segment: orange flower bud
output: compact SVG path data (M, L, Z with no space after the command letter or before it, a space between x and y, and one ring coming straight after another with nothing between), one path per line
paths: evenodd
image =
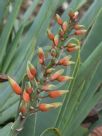
M28 94L25 90L23 93L23 97L22 95L24 101L28 103L30 101L30 97L29 92Z
M37 73L35 68L31 63L29 60L27 65L29 66L29 69L32 75L35 77L36 73Z
M29 95L32 94L33 90L33 89L34 88L30 87L26 89L26 91Z
M49 84L51 85L48 84L46 84L42 86L42 90L45 91L51 90L55 88L55 85Z
M57 81L62 82L73 79L73 77L65 76L59 76L57 79Z
M54 45L57 46L58 46L59 42L59 36L57 34L54 38Z
M40 64L43 64L44 62L44 53L42 48L39 48L38 51L39 60Z
M75 24L74 27L75 30L79 30L80 29L85 28L83 25Z
M67 47L67 51L69 52L73 52L81 48L79 47L81 46L77 46L73 47Z
M54 40L54 35L48 28L47 33L50 40Z
M82 35L86 33L88 31L84 29L80 29L82 30L77 30L75 31L75 35Z
M62 29L65 33L66 32L68 27L68 23L66 22L65 21L62 25Z
M71 64L75 64L75 62L71 61L70 60L70 56L67 56L59 60L58 64L60 65L67 66Z
M57 79L64 71L63 69L59 70L58 71L51 75L50 80L52 80L52 81Z
M27 64L27 75L29 79L29 80L33 80L35 76L31 73L29 66Z
M17 83L17 82L8 76L8 79L11 86L13 90L16 94L21 95L22 93L22 89L21 88Z
M61 25L63 24L63 21L61 17L57 14L56 15L56 19L58 24Z
M58 91L60 90L56 90L54 91L50 91L48 94L49 97L52 98L56 98L62 96L64 94L70 92L68 91L62 90Z
M75 12L69 12L69 17L74 20L78 19L79 12L77 11Z
M62 103L57 103L59 102L55 103L51 103L49 104L43 103L39 104L39 107L38 107L40 111L45 112L46 112L53 108L56 108L62 105Z

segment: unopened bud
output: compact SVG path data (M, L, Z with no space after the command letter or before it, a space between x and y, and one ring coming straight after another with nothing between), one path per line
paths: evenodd
M54 45L57 46L58 46L59 42L59 36L57 34L54 38Z
M42 48L39 48L38 51L39 60L40 64L43 64L44 62L44 53Z
M75 64L75 62L71 61L70 62L70 57L68 56L65 57L59 60L58 64L60 65L67 66L71 64Z
M63 24L63 21L61 17L57 14L56 15L56 19L58 24L61 25Z
M74 27L75 30L77 30L85 28L85 26L77 24L75 24Z
M59 31L59 35L63 37L65 32L61 29Z
M68 23L66 22L65 21L62 25L62 29L65 33L66 32L68 27Z
M27 108L25 104L19 107L21 108L19 109L20 111L23 115L27 112Z
M81 48L79 47L81 46L76 46L74 47L67 47L66 51L67 50L69 52L73 52Z
M49 97L52 98L56 98L62 96L64 94L70 92L65 90L59 90L61 91L57 90L56 90L54 91L50 91L48 94Z
M57 79L64 71L63 69L59 70L58 71L51 75L50 80L52 80L52 81Z
M42 90L45 91L51 90L55 88L55 85L51 84L46 84L42 86Z
M35 77L37 72L36 71L35 66L34 68L33 63L32 65L30 61L29 60L27 64L29 67L29 69L32 75Z
M77 30L75 31L75 35L83 35L88 31L84 29L80 29L82 30Z
M19 86L17 82L8 76L8 79L11 86L13 90L16 94L21 95L22 94L22 90L20 86Z
M72 78L74 77L64 76L59 76L57 79L57 81L62 82L66 81L74 79Z
M26 90L26 91L28 94L32 94L33 90L33 88L32 87L28 87Z
M29 92L28 94L25 90L23 93L23 97L22 95L24 101L28 103L30 101L30 97Z
M44 103L39 104L39 107L38 107L40 111L45 112L49 111L50 109L57 108L63 104L59 102L55 102L57 103L52 103L48 104Z
M54 35L48 28L47 33L50 40L54 40Z
M29 79L29 80L33 80L35 77L31 72L29 66L27 64L27 75Z

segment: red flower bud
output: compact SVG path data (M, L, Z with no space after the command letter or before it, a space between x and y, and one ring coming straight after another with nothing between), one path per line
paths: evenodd
M30 69L31 74L35 77L37 72L36 71L35 67L32 65L30 61L28 61L29 71Z
M56 108L62 105L62 103L57 103L59 102L55 103L51 103L49 104L43 103L39 104L39 107L38 107L40 111L45 112L46 112L53 108Z
M66 32L68 27L68 23L66 22L65 21L62 25L62 29L65 33Z
M59 42L59 36L57 34L54 38L54 45L57 46L58 46Z
M27 110L25 106L21 106L20 108L20 112L23 114L24 114L28 111Z
M47 33L50 40L54 40L54 35L48 28Z
M75 31L75 35L82 35L86 33L88 31L84 29L80 29L82 30L77 30Z
M75 30L77 30L85 28L83 25L75 24L74 27Z
M30 101L30 97L29 92L28 94L25 90L23 93L23 97L22 95L24 101L28 103Z
M26 89L26 91L29 95L32 94L33 90L33 89L34 88L30 87Z
M62 90L58 91L60 90L56 90L54 91L50 91L48 94L49 97L52 98L56 98L62 96L64 94L70 92L68 91Z
M52 80L52 81L57 79L64 71L63 69L60 70L51 75L50 80Z
M65 76L59 76L57 79L57 81L62 82L73 79L73 77Z
M67 66L71 64L75 64L75 62L71 61L70 60L70 56L67 56L59 60L58 64L60 65Z
M61 25L63 24L63 21L61 17L57 14L56 15L56 19L58 24Z
M44 53L42 48L39 48L38 51L39 60L40 64L44 64Z
M16 81L9 77L8 78L9 82L13 90L16 94L21 95L22 94L22 90L20 86L18 85Z
M59 35L63 37L65 32L61 29L59 31Z
M29 79L29 80L33 80L35 77L31 72L29 66L27 64L27 75Z

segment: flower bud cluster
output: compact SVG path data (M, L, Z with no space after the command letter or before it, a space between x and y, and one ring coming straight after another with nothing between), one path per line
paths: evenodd
M41 80L39 77L39 73L36 67L29 61L28 60L26 74L24 78L24 83L22 83L22 87L14 80L10 77L8 77L9 82L14 92L18 95L20 95L21 99L19 110L19 111L24 118L28 112L30 113L34 113L38 111L40 111L45 112L50 110L51 109L56 108L62 105L62 103L61 102L47 103L40 103L40 99L46 98L47 97L51 99L54 99L59 97L69 92L69 90L64 90L54 89L57 87L52 83L56 81L60 83L72 80L74 78L73 77L68 75L64 75L64 69L63 71L62 67L66 67L75 64L70 55L63 56L63 52L62 55L59 60L59 54L60 56L62 50L68 53L70 53L76 51L80 49L80 42L75 43L69 41L65 46L64 44L66 40L71 38L77 35L83 35L86 31L84 27L85 26L80 25L77 23L78 15L79 14L77 10L76 12L70 12L69 15L70 18L69 21L64 21L57 13L56 16L56 20L59 26L59 30L57 35L53 34L50 29L47 31L48 39L52 41L52 45L49 52L48 53L50 57L49 63L47 63L47 58L42 48L39 48L38 51L38 57L39 63L43 70L41 72L43 76ZM60 66L61 68L62 69L57 70L57 66ZM69 34L72 30L73 34ZM79 39L75 40L78 41L78 40Z

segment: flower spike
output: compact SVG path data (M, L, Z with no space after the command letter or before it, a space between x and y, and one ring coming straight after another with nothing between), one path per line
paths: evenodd
M8 75L8 79L11 86L13 90L17 95L21 95L22 94L22 90L20 86L19 86L17 82L10 77Z

